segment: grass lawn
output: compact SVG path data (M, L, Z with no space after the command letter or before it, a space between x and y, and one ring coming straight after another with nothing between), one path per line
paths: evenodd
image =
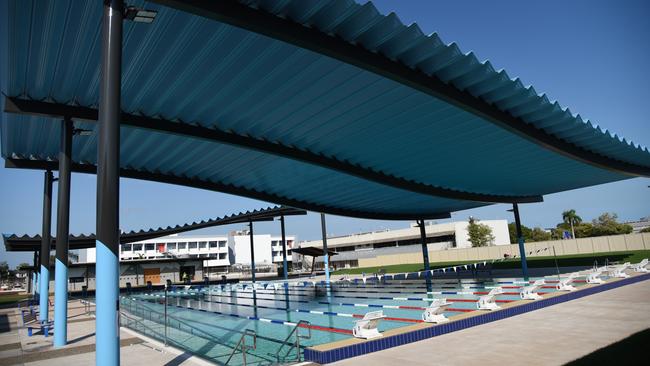
M557 257L559 267L582 266L592 266L596 260L599 266L605 264L606 260L610 262L626 262L637 263L646 258L650 258L650 250L643 250L639 251L619 252L608 252L570 255ZM415 264L405 264L373 267L345 269L334 272L334 274L348 274L377 273L379 269L383 269L388 273L397 273L423 271L423 263L417 263ZM529 268L555 267L554 257L550 256L529 258L527 261ZM492 264L492 269L514 269L522 267L519 259L510 259L500 262L496 262ZM474 262L472 261L467 261L463 262L444 262L430 263L431 269L441 268L465 264Z
M30 297L30 295L26 294L6 294L4 295L0 294L0 305L4 305L18 302L26 299Z

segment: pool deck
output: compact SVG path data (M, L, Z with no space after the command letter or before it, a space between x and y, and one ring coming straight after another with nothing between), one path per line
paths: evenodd
M432 338L336 362L331 365L343 366L348 365L371 364L375 366L405 364L411 366L436 364L441 365L464 365L479 362L483 365L498 365L518 363L525 363L529 365L560 365L581 357L592 352L650 327L650 281L646 280L512 317L450 333Z
M0 356L0 365L24 365L35 366L46 365L50 366L54 365L77 366L95 364L95 318L85 313L84 306L77 300L68 302L68 336L69 344L64 347L58 348L53 348L53 335L46 337L39 333L35 333L32 337L28 337L26 329L22 327L22 321L19 310L15 308L0 309ZM170 347L165 347L158 342L142 336L123 327L120 334L121 346L120 350L121 358L121 365L131 365L135 366L150 365L164 365L203 366L211 364L198 358ZM50 311L51 318L54 312Z

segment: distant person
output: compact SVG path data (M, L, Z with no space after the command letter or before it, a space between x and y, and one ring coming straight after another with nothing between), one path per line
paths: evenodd
M187 284L188 282L189 284L189 277L187 273L185 271L182 276L183 282Z

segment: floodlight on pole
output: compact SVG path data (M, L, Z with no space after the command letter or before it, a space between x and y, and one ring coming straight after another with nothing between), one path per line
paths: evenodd
M140 9L134 6L130 6L126 8L124 15L125 19L141 23L146 23L148 24L153 22L158 12L153 10Z

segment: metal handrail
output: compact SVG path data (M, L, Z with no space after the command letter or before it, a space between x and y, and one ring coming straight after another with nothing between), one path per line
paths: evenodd
M304 320L300 320L285 339L281 346L278 349L275 354L277 362L280 362L280 353L286 344L292 345L291 346L282 358L286 358L295 347L297 352L297 356L296 361L301 361L300 344L300 339L311 339L311 329L310 322ZM308 335L304 336L301 336L298 330L300 327L308 329ZM294 334L295 332L295 342L291 343L290 344L289 340Z
M246 366L247 363L246 358L246 352L250 349L255 350L257 343L257 337L256 332L250 329L246 329L240 338L237 344L231 353L229 357L225 363L227 365L235 354L237 350L241 347L242 357L243 361L243 365ZM246 336L251 336L253 339L253 345L250 347L247 346L245 340Z

